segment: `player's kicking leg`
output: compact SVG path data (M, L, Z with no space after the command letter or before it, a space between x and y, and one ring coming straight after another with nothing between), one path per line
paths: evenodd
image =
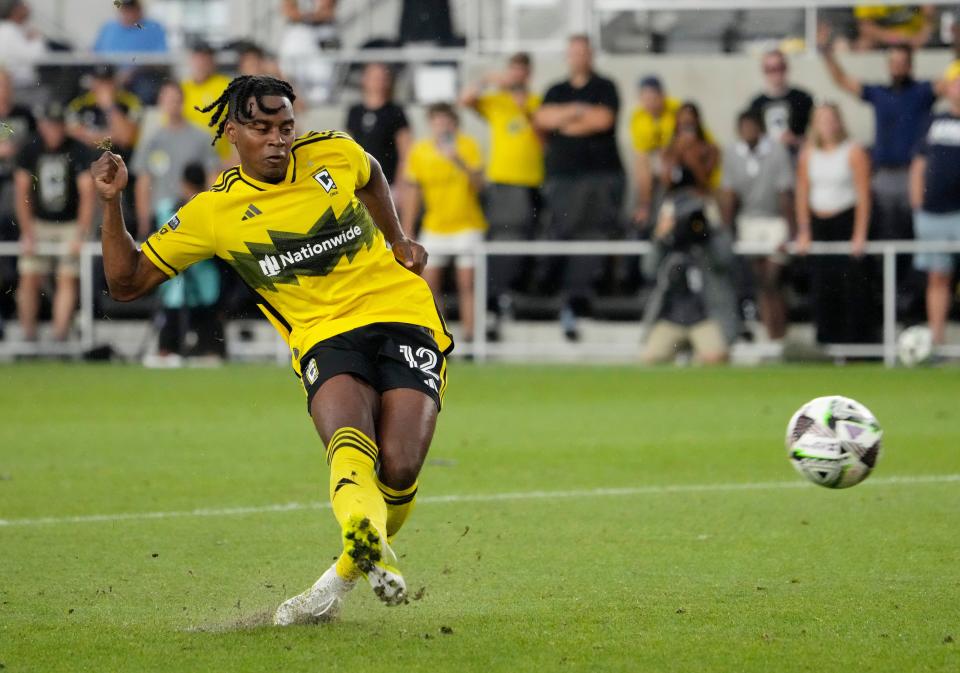
M311 403L311 413L318 431L327 446L327 456L330 467L330 495L334 513L341 526L344 551L338 560L311 588L281 605L275 616L275 623L282 625L326 621L337 618L345 595L353 588L360 577L365 577L379 598L389 606L405 602L405 584L387 540L395 536L411 511L416 496L417 478L431 441L436 422L437 404L430 396L416 390L399 388L385 391L382 396L365 382L350 375L338 375L323 383Z

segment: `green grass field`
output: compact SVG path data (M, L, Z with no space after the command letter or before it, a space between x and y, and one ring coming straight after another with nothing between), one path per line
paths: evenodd
M0 666L4 673L74 671L484 671L959 671L960 667L960 377L955 370L887 371L874 367L650 370L631 368L454 366L440 429L420 483L422 500L396 545L410 588L422 598L400 608L382 608L365 586L357 587L339 624L283 629L263 625L262 615L315 580L337 552L337 526L325 505L326 469L294 377L280 368L235 366L213 371L150 371L125 367L26 365L0 368L0 576ZM875 475L854 490L831 491L802 483L787 463L782 445L785 422L808 398L834 392L855 397L874 410L886 430L885 451Z

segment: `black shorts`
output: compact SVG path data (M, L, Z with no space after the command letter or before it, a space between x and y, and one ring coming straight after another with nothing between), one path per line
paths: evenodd
M446 385L446 361L428 328L404 323L376 323L354 329L317 343L300 360L301 379L307 395L307 408L308 414L313 397L325 381L339 374L351 374L365 381L380 393L397 388L408 388L421 391L432 398L440 410Z

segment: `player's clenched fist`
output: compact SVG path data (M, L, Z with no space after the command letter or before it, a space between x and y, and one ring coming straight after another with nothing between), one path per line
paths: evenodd
M406 238L393 244L392 248L394 255L399 262L412 271L417 274L421 274L427 262L428 254L424 247L418 243L410 239Z
M97 192L102 201L111 201L116 199L127 185L128 179L128 171L122 158L113 152L105 151L91 166L91 170Z

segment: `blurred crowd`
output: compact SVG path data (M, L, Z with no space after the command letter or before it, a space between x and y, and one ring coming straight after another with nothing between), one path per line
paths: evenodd
M484 240L650 240L653 252L642 259L631 257L490 257L488 338L496 340L505 322L535 305L555 318L569 341L580 339L580 317L601 314L626 297L643 306L645 362L667 362L687 351L704 364L727 361L733 342L746 337L744 318L760 320L766 340L782 344L792 317L810 316L820 344L876 343L880 327L876 260L864 255L867 240L959 241L960 237L960 61L947 64L941 78L931 81L913 77L913 50L930 40L932 13L925 6L857 7L857 34L823 27L818 42L824 66L838 87L873 108L876 132L867 148L851 139L839 107L791 84L789 56L775 49L759 58L764 88L742 105L733 142L721 147L701 117L700 103L671 97L668 84L652 73L638 78L635 91L624 92L594 67L593 48L586 35L571 36L566 48L567 76L540 93L530 87L535 63L528 53L515 53L498 69L467 83L457 100L428 107L426 134L415 138L403 106L394 99L394 66L371 62L362 68L360 101L348 109L342 126L381 163L394 192L403 227L433 252L424 275L439 300L450 299L467 342L473 334L475 247ZM89 162L107 147L125 157L133 174L125 207L130 232L141 241L237 158L224 140L211 147L211 130L199 109L212 102L235 74L287 76L300 90L329 86L331 79L303 54L337 46L336 0L282 0L289 30L276 57L249 41L231 45L236 58L226 73L209 43L191 44L188 76L180 82L152 66L98 66L84 76L74 97L51 96L32 107L17 100L18 86L38 80L36 57L58 47L32 29L27 2L0 1L0 232L0 240L20 241L20 259L0 258L0 295L15 293L20 336L29 343L38 340L38 316L49 303L53 340L69 340L77 298L79 246L94 235L97 215ZM164 285L154 319L159 342L156 364L177 363L182 356L223 357L223 316L241 313L243 292L222 266L210 261ZM953 287L954 255L922 254L900 260L903 301L918 293L936 343L944 343ZM98 53L162 53L168 49L164 27L146 16L139 0L117 0L117 18L103 26L92 49ZM399 44L426 39L454 44L447 2L404 2ZM844 69L837 49L886 47L888 77L863 83ZM488 151L460 128L462 114L477 115L489 128ZM618 150L617 123L622 107L629 107L630 171ZM849 255L807 255L812 242L845 242ZM760 256L734 256L736 241L774 252ZM63 244L68 253L52 256L39 250L47 243ZM159 112L147 131L146 108Z

